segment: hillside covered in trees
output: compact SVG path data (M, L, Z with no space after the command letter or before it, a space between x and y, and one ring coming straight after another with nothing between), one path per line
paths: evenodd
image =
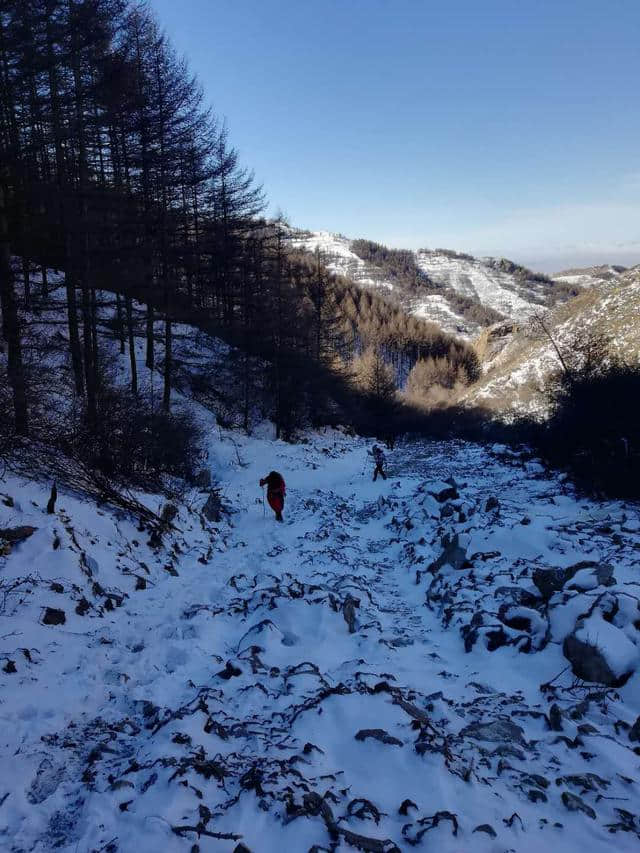
M7 351L0 378L11 421L3 423L2 433L50 437L54 426L71 446L84 442L104 448L115 418L134 408L141 428L155 435L175 434L171 397L186 368L176 351L175 332L180 323L224 339L231 347L229 359L235 391L230 418L249 430L255 411L274 420L278 434L287 434L308 420L348 419L359 406L357 394L372 394L357 363L364 356L382 359L396 393L418 361L430 359L441 366L432 379L449 386L451 375L468 384L478 376L477 360L469 346L327 272L320 257L310 258L289 250L284 223L264 220L264 194L232 146L226 126L207 105L199 85L170 44L147 7L122 0L17 0L4 4L0 17L1 107L0 118L0 257L2 329ZM128 358L127 390L114 383L109 363L110 341ZM200 372L198 381L205 396L220 393L218 377ZM57 326L56 359L51 357L52 341L37 338L47 321ZM161 375L160 390L142 375ZM137 344L144 337L143 359Z

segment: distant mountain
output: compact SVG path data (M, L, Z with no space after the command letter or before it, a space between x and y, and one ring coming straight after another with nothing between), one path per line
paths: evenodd
M354 240L333 232L290 229L291 248L313 253L318 249L326 266L333 272L351 279L363 287L374 288L412 314L436 324L445 331L467 339L472 339L488 326L504 319L525 322L534 314L576 294L580 288L571 281L557 282L545 275L533 272L506 259L479 258L445 249L411 251L390 249L365 240Z
M542 389L549 374L560 369L558 357L551 342L542 329L531 323L503 323L484 330L474 343L483 365L483 377L465 392L464 402L469 405L481 405L500 412L544 414L547 403ZM609 337L612 350L623 357L628 364L640 362L640 266L626 270L616 271L582 290L578 296L558 306L547 315L545 324L562 352L570 354L571 341L576 334L590 331ZM585 272L571 271L570 275L589 275ZM610 268L598 267L590 270L606 270Z
M554 280L576 285L580 287L589 287L606 282L613 282L617 280L627 271L626 267L618 265L599 265L582 268L572 268L557 273L552 276Z

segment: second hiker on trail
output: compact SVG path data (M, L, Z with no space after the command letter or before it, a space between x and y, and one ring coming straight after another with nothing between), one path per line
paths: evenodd
M385 457L383 451L379 446L375 445L371 451L375 464L375 468L373 477L373 481L376 481L379 473L386 481L386 475L383 469L385 462Z
M260 479L260 487L267 485L267 499L270 506L273 510L277 521L283 522L282 512L284 507L284 502L286 491L286 487L284 479L281 474L275 471L271 471L265 478Z

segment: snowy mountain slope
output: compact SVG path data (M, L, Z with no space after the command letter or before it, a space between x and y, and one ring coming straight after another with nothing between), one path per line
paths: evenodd
M500 327L486 331L475 344L484 362L484 373L480 381L470 388L464 398L468 405L482 405L501 412L515 411L544 414L546 404L541 390L549 373L559 369L558 359L552 344L540 330L530 326L506 328L504 336L500 334ZM547 322L552 335L561 348L569 346L574 335L592 330L609 338L613 349L629 363L640 361L640 272L635 268L622 274L616 279L587 288L577 297L557 307L549 316Z
M293 248L309 252L320 251L328 268L333 272L347 277L364 287L375 287L401 303L407 311L436 324L445 331L470 340L482 329L481 321L470 311L462 308L460 297L464 298L468 305L492 309L507 318L523 323L554 298L552 284L503 259L478 259L467 255L444 250L421 250L415 253L417 266L427 276L431 284L410 291L396 281L390 281L382 268L359 257L352 249L353 240L327 231L305 231L290 228L290 242Z
M573 284L583 287L590 287L607 282L615 283L625 273L626 268L621 266L608 264L583 268L574 268L562 271L553 275L554 281L564 282L568 284Z
M318 231L314 232L290 229L290 244L292 248L312 253L319 251L327 268L334 273L351 279L358 284L364 287L382 288L390 291L394 289L393 283L386 279L382 270L374 265L363 260L351 250L350 246L352 241L342 235L325 231Z
M298 446L221 432L210 439L209 464L234 512L229 520L211 524L198 515L204 496L187 493L162 547L152 546L134 522L63 493L53 517L43 511L49 490L6 474L1 485L0 528L29 524L37 531L0 558L3 609L0 750L12 769L0 778L0 839L4 850L145 851L234 850L240 841L253 851L350 850L405 851L423 843L446 853L511 849L531 853L550 843L565 851L632 851L638 845L638 716L640 704L637 675L617 690L577 682L566 669L561 643L583 612L600 619L614 638L603 652L613 667L636 666L640 512L629 505L578 500L569 487L537 464L501 448L486 449L456 442L399 447L389 464L389 480L372 484L368 443L333 432L310 435ZM257 481L272 466L283 472L289 486L284 525L264 512ZM65 623L43 618L45 606L65 611ZM93 584L119 595L109 609ZM33 576L8 595L6 583ZM149 506L160 507L163 497L145 496ZM536 573L559 590L551 595ZM624 648L628 658L616 661L615 648ZM91 606L78 613L80 594ZM611 564L610 573L589 567Z
M529 281L521 282L514 275L492 265L490 259L479 259L436 251L423 250L417 253L417 265L434 281L453 290L462 295L477 299L479 303L494 309L508 318L525 321L546 302L546 290L541 284Z

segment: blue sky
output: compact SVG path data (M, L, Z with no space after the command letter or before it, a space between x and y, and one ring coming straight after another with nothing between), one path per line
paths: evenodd
M640 0L319 0L149 0L179 52L187 56L216 112L227 118L232 141L265 188L272 211L280 207L295 225L364 237L402 247L443 246L480 254L502 254L550 271L573 263L640 263Z

